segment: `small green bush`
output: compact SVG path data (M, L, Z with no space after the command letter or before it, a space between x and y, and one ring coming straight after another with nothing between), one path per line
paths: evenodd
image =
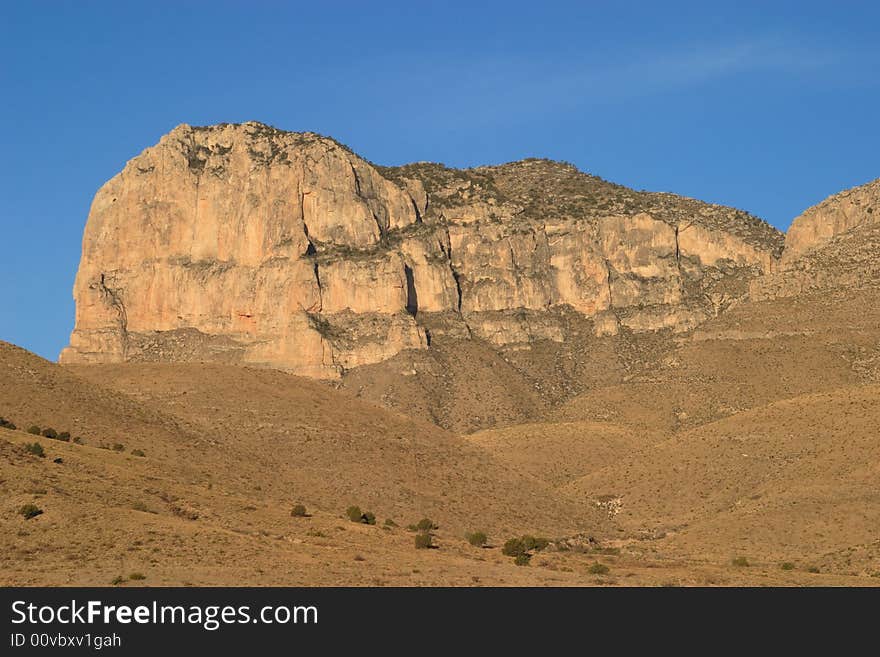
M607 574L610 570L608 566L598 562L596 562L590 566L589 565L588 571L590 574L601 575Z
M517 557L526 553L526 550L522 540L518 538L511 538L505 542L502 548L502 555Z
M420 531L430 531L438 528L436 524L428 518L423 518L416 523L416 529Z
M362 518L362 523L370 525L376 525L376 517L374 513L369 511L364 511Z
M549 544L549 540L545 538L539 537L538 538L528 535L521 538L525 551L540 551L546 548Z
M306 507L302 504L296 504L291 511L291 516L296 517L306 517L307 515Z
M750 564L747 558L742 556L738 556L740 557L736 557L732 560L732 564L737 567L749 567Z
M518 566L528 566L531 559L531 555L527 553L522 553L515 556L514 564Z
M28 520L42 514L43 512L40 508L33 504L27 504L22 506L19 510L19 514L23 516L25 520Z
M131 451L131 455L138 457L145 457L145 453L141 450L139 449L135 449Z
M795 564L791 562L783 562L780 566L782 570L789 571L794 570L795 568Z
M45 452L41 444L37 442L32 443L24 444L24 448L27 453L43 458L45 457Z
M427 549L432 547L432 535L427 532L421 532L415 535L415 545L416 549Z
M111 581L111 585L116 586L120 585L125 582L125 578L121 576L117 576Z
M480 531L465 534L466 539L473 547L482 547L486 545L487 541L487 537L485 533Z
M144 574L137 572L129 574L129 580L136 581L141 581L146 579L146 576Z
M384 526L389 527L396 527L398 526L396 522L392 519L391 518L387 518L384 522Z
M40 427L36 426L37 425L33 425L27 429L28 433L35 435L40 435L41 431Z
M817 574L821 572L819 568L816 566L811 566L808 568L808 572L813 574Z
M118 452L122 452L125 450L125 446L120 443L116 443L112 445L112 450Z
M84 441L82 437L76 436L78 437L74 437L72 442L76 444L80 445L84 444Z
M41 433L42 436L51 439L58 439L58 433L52 428L45 428Z
M69 442L71 438L71 434L67 431L63 431L58 434L58 439L65 442Z
M9 421L2 417L0 417L0 427L5 428L11 430L16 430L17 428L13 422Z
M502 553L508 556L512 556L516 557L520 554L536 551L540 551L546 548L550 543L549 539L543 538L538 538L528 535L517 538L512 538L506 541L502 549Z

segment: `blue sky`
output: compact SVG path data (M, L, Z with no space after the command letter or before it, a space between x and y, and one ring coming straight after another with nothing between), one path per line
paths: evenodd
M877 2L416 2L151 2L4 2L0 8L0 245L0 337L54 360L66 342L75 317L71 294L88 207L96 190L135 155L179 123L202 124L259 120L288 130L312 130L333 136L374 162L388 165L426 159L464 167L536 156L572 161L581 169L639 189L670 191L749 210L782 229L801 211L829 194L879 177L880 48L877 38L880 10Z

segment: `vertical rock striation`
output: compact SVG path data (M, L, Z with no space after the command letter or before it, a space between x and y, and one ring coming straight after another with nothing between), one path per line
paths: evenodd
M580 172L570 165L537 159L461 171L430 163L376 168L334 140L310 133L286 133L258 123L197 128L182 124L131 161L96 194L85 229L82 258L75 283L76 325L62 362L142 360L211 360L263 364L314 377L332 378L353 367L382 361L405 349L429 347L431 336L449 332L504 345L566 338L559 313L573 311L593 320L596 334L613 334L621 329L685 331L718 312L746 291L751 278L772 270L783 243L780 233L746 213L668 194L636 192Z

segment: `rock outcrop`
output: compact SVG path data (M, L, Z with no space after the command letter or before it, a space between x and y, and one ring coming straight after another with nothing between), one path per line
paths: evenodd
M75 282L76 326L61 362L99 362L133 360L209 360L264 364L315 377L332 378L351 368L384 360L406 349L429 348L432 339L446 334L485 340L499 347L566 338L563 314L573 312L591 319L596 335L612 335L620 331L686 330L715 315L747 291L750 279L773 270L783 243L779 232L744 212L667 194L636 192L583 173L566 164L536 159L463 171L422 163L391 168L374 166L331 139L312 134L283 132L258 123L197 128L182 124L131 161L96 194L86 226L81 264Z
M866 224L880 223L880 178L864 185L840 192L811 207L793 221L786 235L785 246L782 262L784 267L809 251L822 246L836 236L858 226Z
M875 285L880 277L880 261L877 256L880 239L880 178L869 183L833 195L807 210L793 221L785 240L785 247L778 267L772 272L750 282L750 298L757 300L794 296L804 293L826 289Z

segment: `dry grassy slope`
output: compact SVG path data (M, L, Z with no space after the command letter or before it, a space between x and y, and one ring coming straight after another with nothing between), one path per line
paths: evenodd
M519 586L733 584L749 581L770 584L866 584L863 578L784 572L773 566L744 572L725 563L697 564L624 550L619 556L550 551L537 554L529 568L518 567L497 548L505 536L490 535L491 549L471 548L459 535L442 527L437 533L438 550L414 550L412 534L403 529L352 524L331 513L317 511L307 518L290 518L288 505L278 500L231 492L220 481L212 486L191 484L165 472L174 465L86 446L46 441L47 459L26 455L20 446L33 438L28 434L0 429L0 582L4 585L107 585L120 576L124 585L367 585L430 586L515 585ZM203 514L192 521L169 511L178 497L198 507ZM45 513L29 521L13 512L24 503L36 503ZM598 560L610 565L610 575L591 575L587 568ZM132 573L144 574L144 580L130 580Z
M14 422L24 431L32 425L69 432L74 436L81 436L91 445L121 443L128 449L149 449L152 455L174 462L186 463L188 455L205 447L207 442L196 428L158 408L148 408L125 396L79 378L67 370L11 344L0 341L0 415Z
M107 585L118 576L142 573L147 579L134 584L159 585L367 585L570 584L585 580L584 564L577 573L517 568L497 550L477 550L467 545L458 533L442 527L437 533L440 550L415 551L412 535L404 530L354 524L339 518L338 514L317 511L309 518L291 519L287 501L251 492L230 490L221 480L213 485L183 480L171 464L91 447L43 440L48 458L25 455L20 445L33 439L28 433L0 430L0 582L4 585ZM36 503L45 513L31 520L23 520L15 511L25 503ZM174 505L200 511L195 521L171 512Z
M544 418L561 403L583 391L619 384L648 368L652 368L674 344L672 333L635 334L625 330L615 337L595 337L587 320L583 326L570 326L567 341L560 343L544 340L514 347L499 348L477 340L461 340L437 337L429 350L407 351L385 362L353 369L346 373L341 384L347 390L374 403L433 423L458 433L470 433L481 429L529 422Z
M329 512L340 513L352 503L407 524L427 515L460 533L478 528L504 533L534 531L559 535L577 531L601 532L603 519L593 509L576 507L537 482L524 479L467 442L432 425L380 409L319 383L275 371L214 365L128 364L99 366L70 366L73 372L136 398L143 407L160 409L200 428L209 446L187 457L213 474L213 481L237 481L240 490L251 490L255 500L265 496L302 502Z
M669 431L689 428L781 399L878 380L880 369L880 289L872 287L826 291L787 298L741 303L716 319L709 321L650 368L621 385L597 387L552 410L548 416L552 421L605 420L642 428L654 427Z
M464 530L485 529L496 545L511 535L532 532L554 536L586 531L601 537L607 522L592 507L577 508L535 480L512 472L475 447L439 429L369 405L317 383L272 371L218 366L132 365L62 368L8 344L0 345L0 414L24 427L33 422L84 436L86 445L75 445L0 428L0 582L7 584L107 584L116 576L143 571L151 584L591 584L583 558L578 568L521 569L497 550L474 550L463 541ZM405 524L427 515L439 522L439 551L417 552L407 531L357 525L341 519L346 505L354 503ZM288 515L293 502L306 502L313 517L294 521ZM26 522L16 512L25 503L36 503L45 513ZM26 454L21 446L36 439L46 448L46 459ZM119 441L127 446L121 453L99 447ZM146 451L146 458L131 455L132 448Z
M761 560L787 559L848 572L869 573L880 571L880 491L880 443L876 429L880 424L880 385L867 385L805 395L764 406L680 434L646 453L633 455L565 486L573 494L587 499L603 493L620 495L624 507L617 518L629 531L658 530L673 532L663 547L699 559L717 559L730 554L745 554ZM849 551L861 553L859 561L845 562Z
M429 350L409 350L381 363L359 367L347 372L342 382L344 389L364 399L415 418L419 418L456 432L469 432L484 426L522 422L542 414L546 409L546 403L529 379L505 360L499 352L479 341L436 339Z
M487 451L499 460L553 487L560 487L579 479L588 473L603 469L644 450L659 441L663 440L663 435L657 432L647 432L603 422L564 422L560 423L533 423L482 431L469 435L468 439ZM587 504L593 504L596 500L586 500Z

